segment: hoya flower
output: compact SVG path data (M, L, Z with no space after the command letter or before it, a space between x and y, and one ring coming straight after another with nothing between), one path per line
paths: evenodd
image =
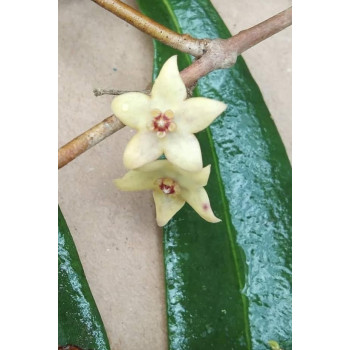
M138 131L129 142L124 153L124 165L130 169L135 169L159 158L163 153L170 162L188 171L198 171L203 167L202 158L199 142L193 134L205 129L218 116L228 107L222 102L202 97L198 97L186 99L187 95L186 88L180 76L177 64L177 56L173 56L166 61L153 85L150 95L137 92L126 93L116 97L112 103L112 111L124 124L133 128Z
M129 171L123 178L114 180L115 185L120 189L126 191L153 190L153 197L155 202L157 222L159 226L164 226L183 206L187 202L204 220L214 223L221 221L214 214L211 208L207 193L203 187L207 184L208 179L210 172L210 165L196 172L188 172L174 165L167 160L157 160L137 169Z

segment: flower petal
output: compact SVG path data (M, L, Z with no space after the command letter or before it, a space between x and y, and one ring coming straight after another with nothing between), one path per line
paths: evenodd
M181 195L186 202L204 219L209 222L216 223L222 221L215 216L211 208L209 200L207 193L203 187L197 189L193 190L182 190Z
M191 133L196 133L204 129L210 125L222 112L226 110L227 105L222 102L215 100L207 98L201 97L196 97L185 100L175 111L177 126L179 131L183 131Z
M131 170L125 174L123 178L114 180L114 185L121 190L126 191L134 191L152 189L154 188L155 177L153 172L143 172L136 170Z
M155 203L156 209L156 218L158 226L163 226L184 206L185 202L182 198L176 195L167 195L160 191L156 190L152 192Z
M139 132L129 141L126 147L123 158L125 167L129 169L134 169L140 167L149 162L156 160L163 152L161 144L159 141L159 139L155 133L147 131Z
M165 159L160 159L162 160L157 160L146 164L139 169L138 170L145 172L152 172L156 174L168 174L169 172L174 173L174 169L173 171L174 166L170 162Z
M177 56L175 55L168 59L164 64L158 76L155 81L151 92L152 108L157 108L163 111L163 112L167 109L171 109L175 106L184 101L187 96L187 91L179 72L177 64Z
M175 173L174 180L178 182L181 187L189 190L190 189L194 189L200 187L206 186L208 182L209 174L210 176L211 165L209 165L199 171L194 172L190 172L182 170L177 168L177 172Z
M135 92L130 92L118 96L113 99L111 107L114 114L126 125L133 128L140 130L146 128L147 123L151 121L152 119L150 103L151 101L149 96L141 93Z
M141 167L136 170L144 172L152 172L154 179L161 178L170 178L177 182L182 188L188 189L192 189L205 186L207 185L208 179L210 174L211 166L209 165L204 168L200 169L200 171L190 172L180 168L169 162L169 161L165 159L163 160L158 160L148 163Z
M197 171L201 170L203 164L201 151L199 143L196 137L192 134L174 132L168 134L164 140L164 153L167 159L172 163L179 167L188 171Z

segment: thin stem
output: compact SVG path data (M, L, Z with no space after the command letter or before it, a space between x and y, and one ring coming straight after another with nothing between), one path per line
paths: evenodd
M115 115L111 115L111 116L105 119L100 123L83 133L59 149L58 154L58 169L64 166L71 161L84 152L125 126Z
M93 92L96 97L104 95L119 95L130 92L135 92L133 91L120 90L110 89L104 89L97 88L93 89ZM145 94L149 94L150 92L150 90L141 90L143 91L138 91Z
M135 27L143 32L164 43L167 45L196 57L200 57L205 51L205 46L208 41L204 39L196 39L186 34L179 34L160 24L154 21L133 8L118 0L91 0L99 5Z
M228 47L232 49L237 48L237 53L238 55L255 45L277 33L286 28L292 24L292 7L287 9L268 19L246 30L242 31L228 40Z
M208 43L207 52L200 58L181 72L181 76L186 86L190 87L196 84L197 80L214 70L219 69L228 68L234 65L238 55L255 45L284 29L292 24L292 6L267 20L255 26L240 32L236 35L226 40L220 39L215 39Z

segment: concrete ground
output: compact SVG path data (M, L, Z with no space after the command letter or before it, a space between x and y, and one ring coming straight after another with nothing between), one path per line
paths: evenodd
M59 171L59 203L70 228L89 282L108 334L112 350L135 350L142 349L163 350L167 349L165 302L163 281L164 277L162 254L162 233L155 223L155 211L150 192L123 193L117 190L111 180L122 176L125 172L122 162L122 153L133 132L127 127L102 142ZM59 120L58 127L59 147L111 114L110 104L112 96L94 97L92 90L96 87L129 90L142 90L150 83L152 68L152 43L149 37L90 1L74 0L60 0L58 4L59 16ZM291 27L242 54L261 89L267 104L276 123L288 152L291 158ZM212 0L214 5L233 34L260 22L292 5L290 0L266 0L262 1L248 0ZM124 1L133 7L137 7L135 1Z

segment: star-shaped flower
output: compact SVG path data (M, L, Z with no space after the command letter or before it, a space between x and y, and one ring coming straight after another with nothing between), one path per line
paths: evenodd
M164 153L169 162L189 171L198 171L203 167L202 158L199 142L193 134L205 129L218 116L228 107L222 102L202 97L198 97L186 99L187 95L186 88L181 78L177 65L177 56L172 56L164 64L153 86L150 96L136 92L126 93L115 98L112 103L112 109L115 115L126 125L138 130L128 144L124 154L124 165L130 169L135 169L159 158Z
M114 180L115 185L120 189L125 191L152 190L156 208L156 218L159 226L164 226L183 206L187 202L204 220L214 223L221 221L214 214L211 208L207 193L203 187L207 184L210 172L210 165L196 172L188 172L178 167L166 160L157 160L141 167L138 169L129 171L123 178Z

